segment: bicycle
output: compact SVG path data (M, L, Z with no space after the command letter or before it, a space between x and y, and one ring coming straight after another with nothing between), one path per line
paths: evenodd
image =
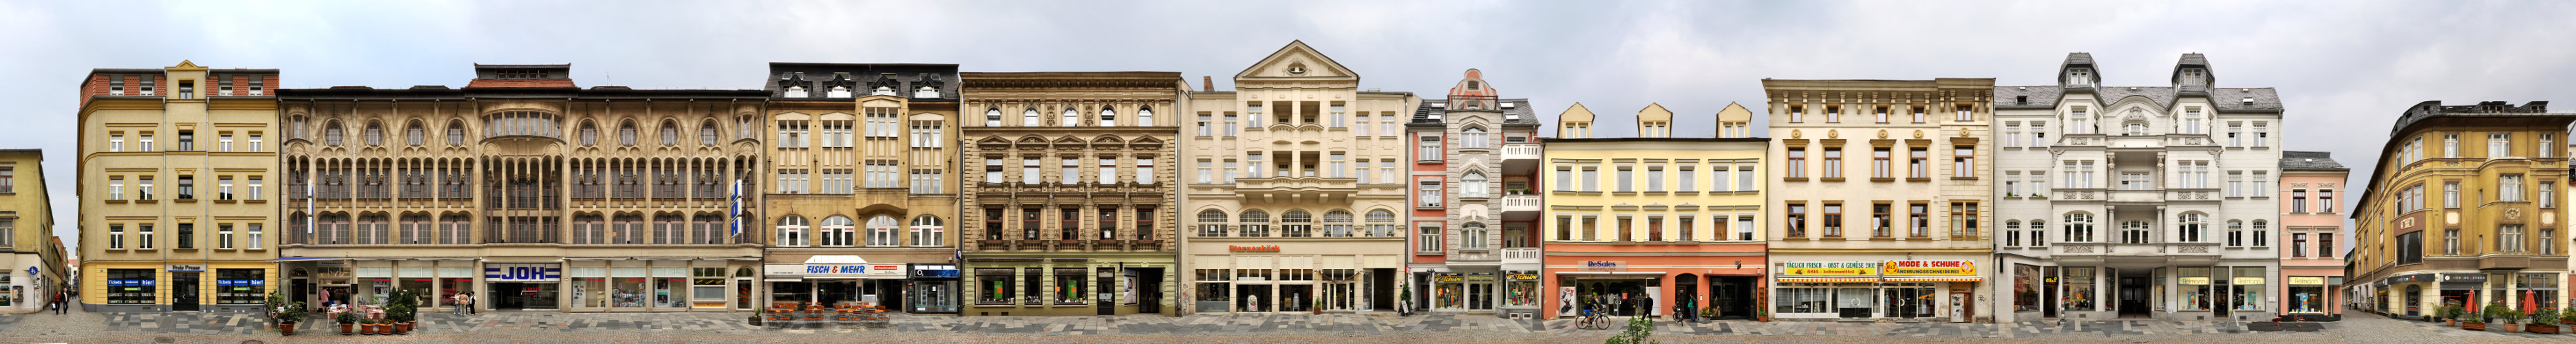
M1605 330L1610 328L1611 321L1606 312L1597 307L1584 310L1584 315L1578 319L1577 325L1579 329L1598 329Z

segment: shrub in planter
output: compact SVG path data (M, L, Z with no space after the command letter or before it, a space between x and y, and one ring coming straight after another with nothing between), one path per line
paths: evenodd
M271 317L275 319L281 335L293 335L296 323L301 322L306 314L303 302L289 302L285 295L273 292L265 303L271 313Z
M345 312L339 314L335 319L340 326L340 333L343 335L349 335L354 334L353 328L359 321L357 314Z
M2505 332L2519 332L2518 320L2522 318L2523 314L2517 311L2498 304L2488 306L2483 313L2486 318L2493 320L2493 323L2489 324L2491 328Z
M2542 308L2531 314L2531 320L2528 325L2525 325L2525 330L2533 333L2550 334L2555 334L2560 332L2560 327L2557 322L2560 315L2558 310L2553 308Z
M2462 310L2456 306L2445 306L2437 309L2436 316L2440 318L2445 322L2445 326L2456 327L2461 325L2460 321Z

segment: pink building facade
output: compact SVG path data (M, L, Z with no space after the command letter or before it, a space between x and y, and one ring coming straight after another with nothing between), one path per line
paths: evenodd
M2345 225L2344 207L2337 197L2350 195L2346 186L2349 170L2331 159L2328 152L2285 151L2280 165L2282 176L2279 187L2282 230L2276 242L2288 244L2281 249L2280 275L2283 281L2273 295L2280 295L2279 304L2283 317L2339 318L2342 304L2349 303L2340 287L2345 279L2344 243L2351 240Z

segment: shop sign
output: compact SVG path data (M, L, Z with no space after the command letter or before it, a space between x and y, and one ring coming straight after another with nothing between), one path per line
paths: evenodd
M804 275L812 276L821 275L860 276L875 276L900 277L905 275L905 266L901 264L805 264L802 270Z
M721 286L726 285L726 281L722 279L695 279L692 284L699 286Z
M926 264L924 265L917 265L912 270L912 277L951 278L955 278L960 277L960 270L956 269L955 265L939 264Z
M2182 277L2180 283L2183 285L2210 285L2210 277Z
M1438 274L1433 277L1433 282L1444 283L1455 283L1464 281L1466 277L1455 274Z
M2321 285L2325 284L2325 278L2321 277L2288 277L2289 284L2295 285Z
M1589 272L1625 272L1627 265L1624 261L1582 261L1579 270Z
M217 285L222 286L265 286L265 280L257 279L219 279Z
M1494 274L1488 273L1471 273L1466 276L1467 281L1471 283L1480 282L1487 283L1491 283L1496 281Z
M2266 278L2260 277L2238 277L2231 280L2231 284L2238 285L2259 285L2264 284Z
M1512 281L1534 281L1540 279L1540 274L1534 273L1511 273L1504 276L1506 279Z
M1878 274L1879 263L1863 262L1783 262L1781 275L1873 275Z
M1973 261L1959 260L1893 260L1885 263L1882 268L1883 274L1888 275L1927 275L1950 276L1970 276L1977 275Z
M202 272L206 270L206 266L201 264L166 264L166 270L172 272Z
M2459 274L2457 275L2441 275L2440 280L2445 283L2451 283L2455 282L2466 283L2482 283L2486 281L2487 276L2483 274Z
M1229 252L1246 253L1276 253L1281 251L1278 245L1228 245Z
M556 281L561 279L562 270L559 264L551 263L486 263L484 266L485 280L490 281Z

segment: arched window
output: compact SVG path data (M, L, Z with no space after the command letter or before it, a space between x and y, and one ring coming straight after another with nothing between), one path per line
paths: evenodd
M2140 122L2130 122L2123 125L2123 131L2124 135L2134 136L2141 135L2147 135L2147 124Z
M2193 212L2181 214L2177 217L2178 231L2179 238L2178 242L2205 242L2206 228L2207 224L2204 214Z
M679 139L679 131L676 123L670 121L666 121L661 126L658 137L659 136L663 145L668 146L676 146Z
M1385 210L1371 210L1366 216L1365 220L1369 227L1367 235L1374 237L1385 237L1394 236L1396 232L1396 219L1392 212Z
M1460 194L1459 198L1486 198L1490 197L1488 179L1480 172L1471 172L1467 173L1462 177L1458 186Z
M1137 113L1136 126L1154 126L1156 125L1153 119L1153 113L1150 107L1141 107Z
M989 127L996 127L1001 126L1002 115L997 108L988 108L988 109L985 115L986 118L984 126Z
M1312 237L1312 226L1313 218L1311 214L1302 210L1292 210L1285 213L1281 216L1282 230L1287 237Z
M779 219L777 246L800 247L809 245L808 223L806 219L800 216L791 215Z
M297 116L291 119L291 138L300 139L311 139L307 136L308 124L307 118L301 116Z
M619 137L620 141L623 146L631 147L637 145L637 130L636 125L632 122L624 122L619 130Z
M911 97L918 98L940 98L940 93L936 88L929 86L921 86L916 89L914 95Z
M703 122L699 131L700 140L702 145L713 146L718 143L718 130L714 121L710 121Z
M2144 244L2149 242L2150 233L2150 229L2148 225L2145 221L2137 220L2131 220L2122 223L2122 243L2133 244Z
M867 224L867 246L876 247L899 245L897 232L899 221L891 217L881 215L870 218Z
M1459 247L1463 249L1483 249L1489 246L1485 243L1489 240L1488 231L1484 224L1476 222L1470 222L1463 225L1460 230L1460 243Z
M1322 216L1323 228L1323 236L1332 237L1351 237L1353 233L1352 223L1354 219L1353 215L1349 212L1340 210L1335 210L1327 213Z
M1239 216L1239 224L1241 236L1250 237L1266 237L1270 236L1269 225L1270 219L1266 212L1259 210L1248 210L1243 212Z
M2021 231L2021 222L2017 220L2008 220L2003 227L2004 241L2001 246L2010 247L2021 246L2021 238L2023 233Z
M335 120L324 123L324 141L327 146L341 146L344 132L342 127L338 121Z
M379 146L383 145L384 133L380 122L369 122L364 131L364 138L367 145L372 146Z
M1062 111L1059 125L1069 127L1077 126L1081 122L1076 111L1070 107L1068 107Z
M1024 110L1022 126L1031 127L1040 126L1042 125L1038 111L1034 108L1029 108Z
M944 228L943 223L939 218L929 215L922 215L917 217L911 222L910 241L913 246L944 246Z
M583 146L595 146L599 134L597 129L593 123L586 121L582 123L579 135L579 143Z
M806 98L811 96L804 86L789 86L784 94L784 97L791 98Z
M448 127L447 132L448 141L450 145L460 147L464 145L465 131L461 121L452 121Z
M1463 130L1459 139L1463 148L1490 148L1487 136L1487 132L1482 128L1478 127L1470 127Z
M893 96L895 95L894 89L890 86L880 85L873 90L872 95L876 95Z
M2093 242L2093 217L2090 213L2077 212L2065 215L2064 224L2064 233L2062 237L2071 242Z
M1099 126L1107 127L1112 126L1117 126L1116 119L1115 121L1116 115L1114 108L1108 107L1103 107L1098 115Z
M2240 220L2231 220L2227 221L2228 231L2226 241L2227 246L2243 246L2244 242L2244 223Z
M405 134L406 143L410 146L417 147L423 145L426 141L425 130L420 123L415 121L410 123L407 128Z
M1226 229L1227 216L1224 212L1217 210L1205 210L1197 215L1198 230L1197 235L1201 237L1222 237L1227 236Z
M853 224L853 220L847 217L835 215L822 220L818 237L820 246L852 246L855 238Z

